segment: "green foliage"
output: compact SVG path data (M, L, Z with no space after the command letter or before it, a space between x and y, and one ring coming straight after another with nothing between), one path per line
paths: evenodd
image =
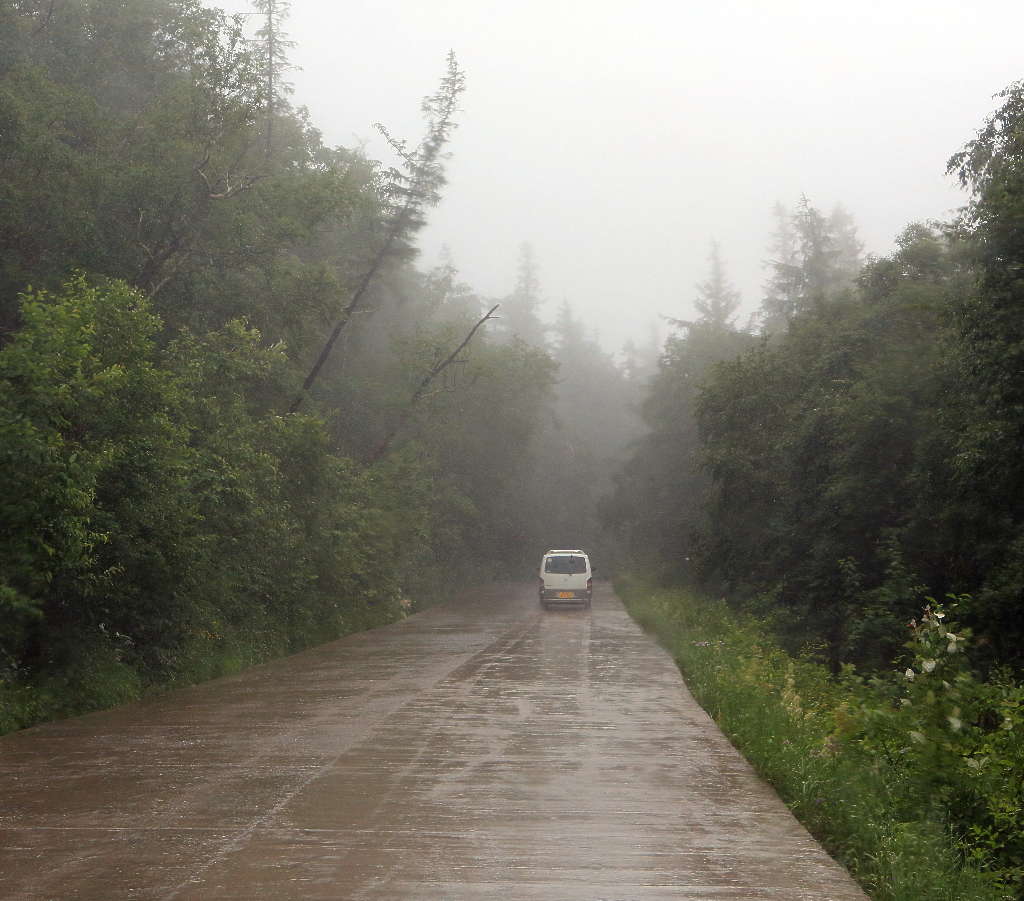
M401 532L394 528L396 497L366 474L332 453L321 423L312 417L275 415L261 400L287 372L287 360L279 348L261 348L259 334L238 321L199 339L186 334L162 350L154 340L162 326L144 298L121 283L90 284L80 276L57 295L40 292L25 298L22 327L0 355L0 420L3 424L3 631L3 678L13 686L35 685L39 695L24 716L50 715L135 697L143 684L202 673L205 657L217 672L301 646L399 617Z
M960 417L955 360L956 338L948 307L962 283L957 245L931 229L916 227L907 230L894 257L874 262L862 274L858 296L844 295L792 319L788 332L711 372L696 408L705 458L713 484L709 520L700 564L704 580L749 600L760 597L793 610L787 626L794 647L811 638L824 638L835 666L841 659L883 667L898 650L890 624L908 620L925 584L933 591L965 588L954 568L966 553L948 493L953 471L951 446Z
M830 216L824 216L804 195L793 213L777 202L773 210L777 225L769 249L769 278L766 284L761 314L762 323L767 333L777 335L786 331L794 317L821 309L822 304L853 286L862 264L862 245L859 241L853 219L841 206L837 206Z
M740 296L727 279L718 243L714 241L709 255L710 269L709 278L698 286L698 292L693 304L702 321L719 329L725 329L730 326L740 303Z
M431 543L433 556L475 582L496 575L506 576L534 564L538 546L542 543L528 498L532 497L538 478L527 452L540 425L537 419L548 404L556 367L547 353L519 342L497 343L479 335L446 389L439 390L419 413L415 436L420 449L434 461L440 484L435 483L428 501L442 530ZM437 347L449 347L469 329L466 320L455 326L443 327L419 348L432 359ZM410 370L423 372L422 363Z
M631 407L635 396L623 374L594 337L587 318L577 315L568 303L563 303L553 326L550 354L558 368L550 402L544 406L534 450L538 462L528 480L519 489L533 511L541 511L537 547L585 547L602 567L610 567L621 548L599 515L599 504L612 488L610 475L622 464L630 439L641 425Z
M414 150L394 141L405 167L393 172L349 149L327 147L306 113L287 104L280 20L287 3L261 5L271 17L260 46L245 41L239 21L191 0L145 0L51 3L0 4L0 447L0 729L126 700L156 687L229 673L261 659L401 617L414 605L444 597L460 580L509 571L535 556L539 543L519 488L529 481L529 447L554 374L544 351L475 340L451 384L417 408L391 454L369 467L370 449L408 413L409 384L422 377L424 359L479 317L480 300L453 276L425 277L411 267L413 235L444 184L443 160L464 78L451 57L439 91L423 101L428 135ZM334 323L352 313L344 358L333 360L312 399L320 415L283 414Z
M1001 93L1002 106L990 116L975 138L949 160L949 169L973 195L960 223L977 276L976 284L959 296L954 309L958 336L958 374L962 382L962 413L954 443L954 469L965 534L972 543L974 572L967 588L978 598L976 627L992 645L996 660L1019 662L1022 633L1019 611L1024 594L1022 543L1024 532L1024 468L1019 450L1024 439L1024 306L1024 280L1021 276L1024 254L1021 224L1024 220L1024 84L1016 82Z
M731 324L739 298L729 281L716 243L712 245L708 280L696 286L694 305L700 315L696 321L670 320L677 331L668 338L639 409L648 432L635 444L633 453L618 472L614 490L602 507L602 517L633 559L646 559L648 566L670 580L692 580L708 503L709 481L702 457L702 441L696 417L703 383L719 362L733 360L756 343L754 337Z
M933 604L911 630L907 662L868 681L848 668L839 680L805 654L794 657L781 649L762 622L736 613L724 601L712 602L676 591L653 591L642 583L625 581L619 587L635 619L658 636L674 655L692 691L733 742L777 789L800 820L846 865L874 898L887 901L961 901L1018 897L1023 862L1020 773L1023 744L1018 726L1024 688L1003 678L984 683L972 676L964 649L970 635L947 621L940 607Z
M913 606L923 594L969 593L975 598L967 622L980 638L979 660L984 666L1020 665L1023 633L1019 610L1024 594L1024 470L1018 450L1024 441L1024 394L1020 377L1024 331L1018 272L1024 258L1019 225L1024 209L1024 152L1021 141L1024 101L1019 83L1003 93L1004 103L949 167L975 195L956 227L911 225L900 238L894 255L868 263L853 281L860 251L849 217L839 209L827 219L805 201L793 217L781 209L764 315L772 340L705 373L695 415L701 438L684 449L692 470L703 461L711 482L707 520L693 546L702 581L757 609L785 608L784 629L790 648L821 638L834 668L847 661L882 668L900 651L893 626L913 616ZM672 410L651 408L655 437L686 418ZM679 483L664 502L671 509L693 494L690 485ZM675 537L658 555L666 562L683 542Z
M157 448L167 436L168 424L159 416L171 383L153 368L148 356L158 321L149 313L143 300L121 285L104 292L78 279L56 301L44 294L29 295L23 307L24 328L0 356L0 420L3 429L2 508L5 597L13 607L0 640L0 649L9 665L23 657L32 632L39 629L42 616L65 615L70 594L88 598L114 581L117 573L102 566L100 551L113 538L93 513L106 476L119 465L129 444L139 442ZM129 417L133 425L126 436L117 433Z
M1024 394L1020 377L1024 338L1019 271L1024 255L1019 225L1024 209L1024 155L1020 138L1024 109L1021 85L1014 85L976 138L949 164L975 196L956 227L910 226L890 258L870 261L853 284L849 274L860 252L848 220L839 210L828 220L805 202L793 218L781 211L765 314L780 330L764 345L709 372L695 411L702 442L686 450L691 459L704 461L712 483L707 523L697 544L702 581L758 608L783 607L790 647L822 638L834 668L844 661L882 668L899 651L892 625L908 619L922 594L970 593L975 599L967 623L978 634L983 665L1020 664L1023 633L1019 610L1024 594L1024 470L1018 450L1024 441ZM672 414L659 411L654 429L657 435Z
M378 218L382 200L374 191L374 167L349 150L327 148L304 114L279 103L275 118L275 153L268 159L260 138L265 119L265 79L258 51L245 42L238 22L189 0L133 0L129 3L66 3L55 13L48 3L23 3L14 23L22 41L16 63L0 72L0 198L6 214L0 228L0 335L17 327L17 294L28 284L55 290L74 269L121 278L147 292L166 323L202 332L244 315L270 340L287 339L299 354L331 314L359 243L353 234L355 212L362 207L370 221Z
M910 808L928 812L963 842L967 856L983 868L992 868L1020 891L1024 884L1024 793L1019 776L1024 760L1021 707L1024 702L1024 686L1015 683L1005 674L997 674L988 682L979 681L972 671L966 650L970 645L970 632L947 618L947 609L965 613L970 599L962 596L946 607L931 602L918 620L911 621L906 667L901 676L875 677L864 687L850 677L847 684L858 690L860 705L842 725L841 738L852 751L866 756L891 778L890 792Z
M546 345L545 328L539 317L537 309L542 300L540 283L539 268L533 248L529 243L524 243L520 246L515 286L513 292L502 301L501 312L503 329L508 338L516 338L531 346L542 348Z
M1024 85L1016 83L1002 93L1002 106L948 166L972 192L971 202L955 225L911 225L898 239L896 253L862 264L853 223L840 208L827 218L804 201L793 216L779 206L762 318L765 340L712 366L698 367L692 335L670 344L645 408L653 432L624 472L622 495L644 497L644 477L657 486L627 528L645 570L677 582L696 576L705 589L728 595L732 604L704 605L669 594L635 601L635 610L667 638L695 690L812 828L821 832L879 898L1020 897L1024 875L1020 725L1024 582L1024 313ZM686 539L672 519L702 493L708 499L702 516L688 518ZM956 627L934 601L918 616L929 595L955 598Z

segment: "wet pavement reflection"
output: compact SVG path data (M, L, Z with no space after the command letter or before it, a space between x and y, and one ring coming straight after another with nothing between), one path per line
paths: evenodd
M507 584L488 587L383 629L347 638L242 674L123 708L31 729L0 739L0 897L7 899L484 899L623 901L678 898L862 901L866 898L795 820L692 700L670 658L637 628L607 585L598 585L592 610L540 610L532 585Z

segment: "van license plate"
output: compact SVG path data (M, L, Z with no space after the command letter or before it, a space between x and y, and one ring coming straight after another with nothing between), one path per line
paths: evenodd
M558 593L558 599L571 599L575 596L573 592L563 591Z

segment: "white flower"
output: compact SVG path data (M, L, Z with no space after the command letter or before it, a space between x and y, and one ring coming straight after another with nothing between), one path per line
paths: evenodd
M910 731L909 734L914 741L922 744L926 743L926 739L923 733L916 731Z
M925 673L930 673L936 668L937 661L933 659L929 659L922 662L922 668Z
M947 719L953 731L959 731L962 726L962 722L959 717L952 715L946 718Z
M905 678L909 681L913 681L915 677L915 674L912 668L907 668L905 674Z

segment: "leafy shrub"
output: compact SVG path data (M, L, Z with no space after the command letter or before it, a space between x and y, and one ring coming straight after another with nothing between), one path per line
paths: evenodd
M1024 787L1019 776L1024 769L1024 741L1021 736L1024 688L1002 673L985 683L974 676L966 651L971 635L948 617L943 605L932 602L910 626L907 666L899 673L849 685L862 698L858 707L842 727L842 739L851 752L862 755L890 778L889 792L909 809L926 812L936 821L947 826L978 866L996 869L1011 884L1024 887ZM967 598L952 598L951 610L967 607Z

